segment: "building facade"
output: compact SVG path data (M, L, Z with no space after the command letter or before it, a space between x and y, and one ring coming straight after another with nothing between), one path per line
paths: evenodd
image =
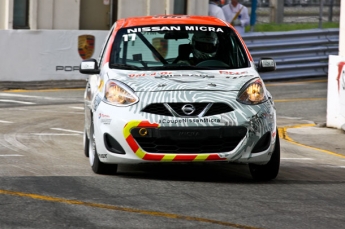
M176 14L199 15L207 15L208 9L208 0L0 0L0 30L20 29L35 30L108 30L117 19L132 16L154 15L161 14Z

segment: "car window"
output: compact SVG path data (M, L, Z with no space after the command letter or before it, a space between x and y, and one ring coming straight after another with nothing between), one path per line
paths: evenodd
M154 70L163 69L172 69L189 66L197 66L202 68L219 69L229 68L233 69L244 68L249 66L248 58L242 44L234 31L228 27L220 27L197 25L158 25L160 26L133 27L121 29L117 32L111 54L110 61L110 67L115 68L129 68Z

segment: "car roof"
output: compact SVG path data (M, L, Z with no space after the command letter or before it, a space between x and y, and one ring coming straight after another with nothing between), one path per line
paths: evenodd
M122 28L137 26L153 25L170 24L198 24L202 25L225 26L229 26L229 24L222 20L215 17L209 16L187 15L153 15L155 16L150 16L132 17L120 19L116 22L121 25Z

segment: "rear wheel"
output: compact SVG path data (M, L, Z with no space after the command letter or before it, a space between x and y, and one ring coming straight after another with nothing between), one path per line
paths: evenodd
M117 170L117 164L108 164L102 163L99 159L96 147L94 130L94 126L93 121L91 116L91 123L90 136L88 148L90 165L91 165L93 171L97 174L116 174Z
M280 165L280 143L278 131L277 132L276 140L275 144L275 148L271 157L271 158L268 163L264 165L250 164L249 165L250 172L253 178L253 179L261 181L266 181L270 180L275 179L278 174Z

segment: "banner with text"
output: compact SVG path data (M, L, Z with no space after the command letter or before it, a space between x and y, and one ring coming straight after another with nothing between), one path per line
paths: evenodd
M79 69L80 62L84 59L91 58L98 59L99 54L108 32L109 31L81 30L0 30L0 45L1 49L0 56L1 61L0 66L1 71L0 76L0 81L34 81L57 80L75 80L86 79L86 75L80 74Z

